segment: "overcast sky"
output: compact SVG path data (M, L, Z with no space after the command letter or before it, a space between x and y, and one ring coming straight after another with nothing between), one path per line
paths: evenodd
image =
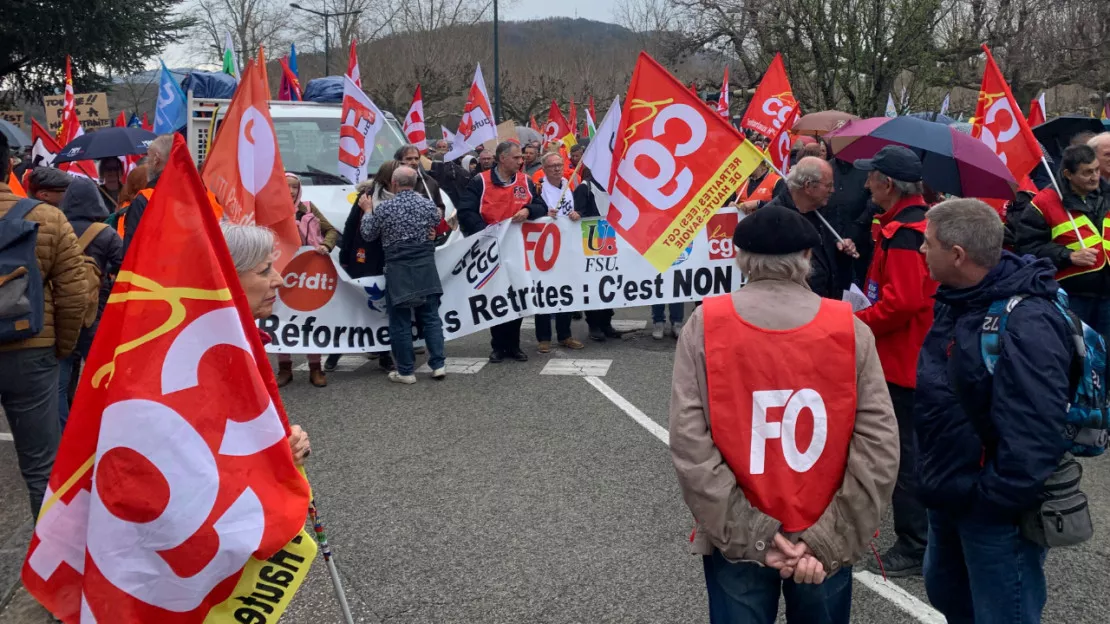
M510 0L511 6L501 13L501 19L509 21L520 21L553 17L576 17L605 22L615 22L614 11L616 0L559 0L555 2L548 0ZM167 49L163 57L169 67L194 65L193 61L185 46L177 45ZM154 68L158 66L158 60L153 58L147 67Z

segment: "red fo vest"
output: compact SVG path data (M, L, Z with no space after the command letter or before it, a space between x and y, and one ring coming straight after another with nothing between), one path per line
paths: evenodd
M1069 266L1058 271L1055 276L1058 281L1076 275L1098 271L1106 266L1108 259L1105 246L1110 244L1110 214L1099 224L1094 224L1084 212L1067 210L1055 190L1050 187L1039 192L1032 201L1032 207L1040 212L1049 228L1052 242L1064 246L1073 251L1078 251L1084 246L1080 244L1077 232L1082 236L1085 247L1097 250L1098 254L1095 264L1089 267L1077 266Z
M532 202L532 195L528 187L527 178L523 173L518 171L511 183L506 186L499 186L493 183L491 176L492 169L478 174L484 186L480 205L480 213L487 224L493 224L510 218L522 208Z
M817 522L842 484L856 412L856 372L854 318L850 304L823 298L817 315L811 322L792 330L769 330L752 326L737 314L730 294L704 299L704 327L711 435L744 494L754 507L783 523L784 532L803 531Z
M781 178L773 172L768 172L760 183L756 188L749 190L750 180L747 180L737 193L738 202L743 202L752 200L765 201L770 201L773 197L773 191L775 186Z

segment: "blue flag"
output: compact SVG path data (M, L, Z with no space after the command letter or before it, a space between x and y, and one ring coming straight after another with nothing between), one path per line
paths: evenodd
M295 77L299 78L299 74L297 62L297 55L296 51L295 44L291 44L291 50L288 61L288 64L291 70Z
M142 122L140 118L137 113L133 113L127 123L127 127L137 127L142 128Z
M153 132L157 134L165 134L172 133L187 124L187 112L186 97L180 86L162 61L159 82L159 90L156 105Z

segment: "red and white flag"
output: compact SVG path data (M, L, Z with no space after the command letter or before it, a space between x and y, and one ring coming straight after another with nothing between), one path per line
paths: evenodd
M251 599L251 592L277 584L270 596L291 597L306 576L314 548L303 528L310 495L308 484L295 465L287 439L289 426L267 356L216 219L182 137L175 137L174 147L105 308L60 446L22 571L23 586L56 617L67 623L147 622L190 624L277 620L285 605ZM280 568L283 580L277 583L271 573ZM295 566L267 563L269 557Z
M975 114L975 122L972 128L972 136L979 138L998 154L1015 178L1019 180L1031 171L1042 158L1041 149L1013 96L1010 88L987 46L983 45L987 60Z
M1031 101L1027 121L1030 127L1034 127L1041 124L1045 123L1047 119L1046 116L1045 95L1043 91L1039 96Z
M724 70L724 75L716 108L718 114L727 120L730 119L729 98L729 69L727 65Z
M407 138L408 142L418 147L423 154L427 149L427 143L421 87L418 84L409 110L404 119L403 130Z
M31 135L32 142L31 159L34 166L42 166L51 167L61 148L54 136L36 120L32 118L31 123L32 130ZM93 180L97 179L95 164L90 160L61 163L56 168L72 175L87 177Z
M556 142L562 142L564 147L569 148L576 144L571 127L566 118L561 111L556 101L553 98L549 110L548 119L543 131L544 139L544 147Z
M350 78L360 90L362 87L357 52L357 40L352 40L350 44L348 66L346 76Z
M224 217L235 223L255 224L273 229L277 236L279 253L274 265L280 271L300 246L300 235L296 225L294 209L285 178L284 169L268 104L270 97L264 54L260 48L257 59L250 61L245 69L204 165L202 178L224 209Z
M741 121L741 128L757 132L768 138L773 138L786 123L797 107L797 102L793 94L780 53L776 53L768 69L764 75Z
M789 130L794 124L799 115L799 111L795 110L791 116L771 140L768 146L768 156L773 166L780 172L784 174L788 172L789 168L789 159L793 137Z
M61 117L61 125L59 131L59 142L62 147L84 134L84 132L76 113L74 89L72 80L71 59L67 54L66 61L66 68L65 85L63 107Z
M357 87L349 77L345 77L338 155L338 173L353 184L357 184L367 179L367 165L375 145L376 135L385 123L385 117L363 90Z
M641 52L630 85L615 140L609 189L610 205L607 220L617 233L639 252L659 271L665 271L693 241L695 237L762 161L762 154L742 134L644 52Z
M485 142L497 139L497 132L492 110L480 64L476 68L475 76L468 92L468 97L456 136L461 139L466 145L473 148Z

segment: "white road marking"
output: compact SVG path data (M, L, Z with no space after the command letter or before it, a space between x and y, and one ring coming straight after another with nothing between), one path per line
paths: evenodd
M13 435L10 433L0 433L0 441L13 441Z
M370 360L363 354L357 354L353 355L341 355L334 372L351 372L356 370L367 364ZM305 362L294 368L297 371L309 371L309 364Z
M853 570L853 578L890 602L899 609L923 624L945 624L946 620L940 613L908 592L900 586L873 573L865 570ZM597 377L587 375L584 379L630 417L658 439L669 446L669 431L664 428L637 408L630 402Z
M612 359L564 359L553 358L541 369L540 375L563 375L593 377L601 377L606 375L612 363Z
M594 387L630 417L665 444L669 446L669 432L637 408L631 403L596 376L585 376L585 381Z
M488 362L488 358L456 357L447 357L445 365L446 372L450 374L475 374L484 368ZM416 373L429 374L432 372L426 362L415 370Z
M624 332L642 330L647 327L647 321L643 320L613 320L611 323L612 327L618 331Z

